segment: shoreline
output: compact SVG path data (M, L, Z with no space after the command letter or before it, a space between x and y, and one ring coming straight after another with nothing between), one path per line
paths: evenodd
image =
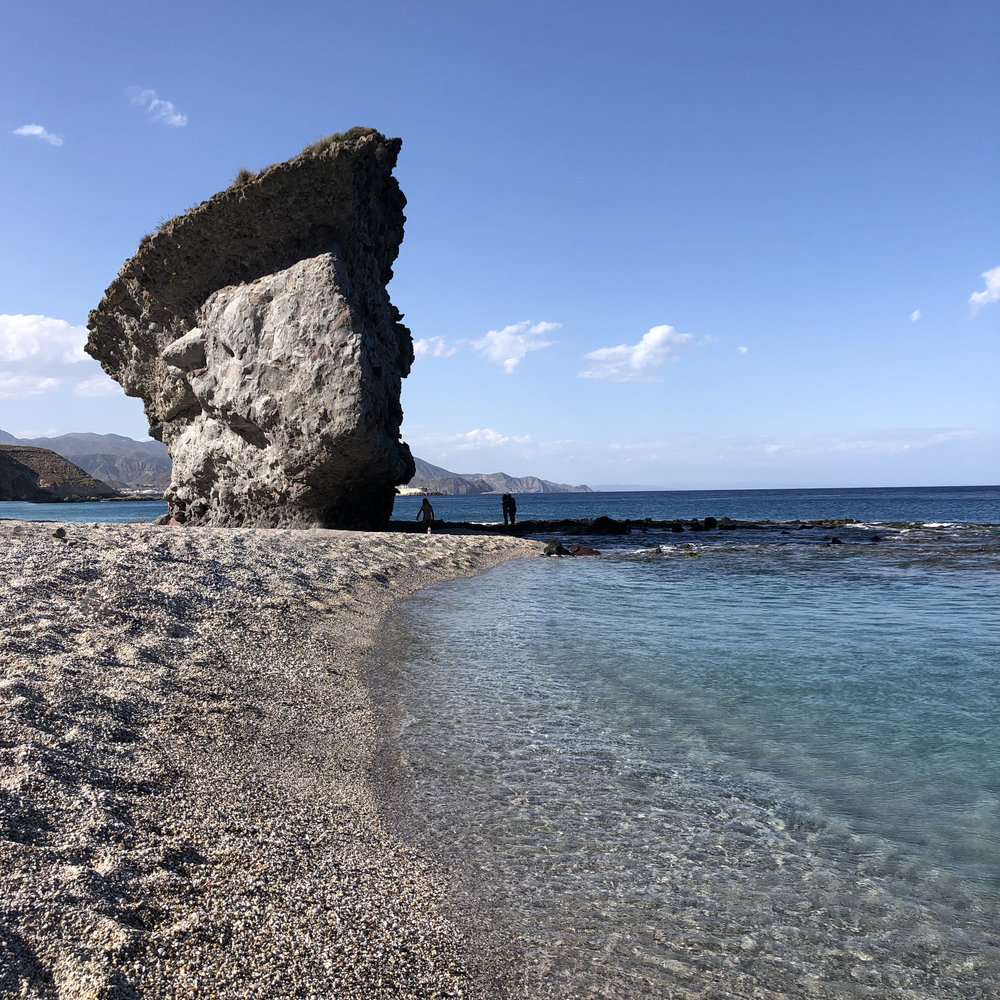
M513 538L274 529L174 529L143 524L1 521L4 632L0 663L0 997L68 995L164 998L177 996L250 997L490 996L492 972L449 914L447 873L390 832L374 770L380 736L365 676L385 614L427 584L474 574L507 559L539 555L543 545Z

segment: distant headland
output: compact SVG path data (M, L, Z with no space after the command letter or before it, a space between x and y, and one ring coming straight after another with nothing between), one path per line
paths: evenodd
M50 437L20 438L0 429L0 445L47 451L65 460L58 482L78 485L80 489L64 490L68 495L43 495L26 478L6 489L0 484L0 499L29 500L160 498L171 480L171 460L165 444L152 440L139 441L122 435L79 432ZM502 473L455 473L415 457L416 474L399 492L439 495L472 495L492 493L571 493L594 492L589 486L559 484L532 475L517 477ZM83 488L80 473L84 473L95 486ZM49 459L48 466L55 470L57 465Z

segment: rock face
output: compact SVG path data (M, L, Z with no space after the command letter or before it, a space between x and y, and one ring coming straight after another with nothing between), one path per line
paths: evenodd
M15 500L35 502L74 501L112 499L120 495L117 491L89 474L53 451L37 447L3 444L0 447L0 500Z
M316 144L291 160L247 176L145 239L90 316L88 350L130 395L142 397L152 436L167 445L173 462L172 479L165 493L174 521L189 524L371 528L389 521L396 485L411 479L415 469L408 447L400 441L400 383L413 362L412 338L385 291L403 234L405 200L392 173L401 143L369 129L355 129Z

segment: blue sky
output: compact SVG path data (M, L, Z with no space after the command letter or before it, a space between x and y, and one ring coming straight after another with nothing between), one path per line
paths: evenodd
M534 474L564 482L644 484L669 488L1000 483L1000 127L998 123L1000 4L990 2L634 2L349 2L94 4L36 1L3 5L0 56L0 427L22 437L81 430L146 436L143 412L81 352L87 315L147 231L229 184L241 166L260 169L330 132L365 124L404 141L396 174L408 199L406 233L389 292L412 330L419 357L403 387L404 438L421 458L454 470Z

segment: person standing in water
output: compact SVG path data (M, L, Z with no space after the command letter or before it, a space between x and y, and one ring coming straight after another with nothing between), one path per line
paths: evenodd
M502 506L504 518L504 524L514 525L516 517L516 501L513 495L509 494L503 494L502 501Z
M434 519L434 510L428 499L425 497L418 511L416 519L421 521L426 528L427 534L431 534L432 526Z

